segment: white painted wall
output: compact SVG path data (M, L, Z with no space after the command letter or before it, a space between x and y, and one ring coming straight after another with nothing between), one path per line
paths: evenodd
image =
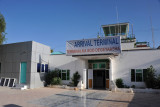
M30 78L31 76L30 81L30 88L35 88L44 87L44 77L45 73L38 73L37 70L37 63L46 64L50 63L49 62L50 52L50 47L39 43L33 41L32 43L32 47L31 60L31 73Z
M151 66L152 64L155 69L156 69L158 75L159 73L160 75L160 50L138 50L134 51L122 51L122 53L114 58L112 59L113 63L113 69L114 67L113 74L113 80L116 80L117 78L121 78L123 79L125 84L129 86L135 85L137 87L145 87L145 86L144 82L131 82L131 69L146 69Z
M65 54L63 55L50 55L49 62L49 68L50 70L54 70L56 68L67 70L68 68L70 71L70 79L73 75L73 72L74 74L77 70L81 76L81 81L83 78L83 69L87 68L86 67L86 61L75 57L70 56L66 56ZM68 83L72 81L64 80L61 82L64 84L70 84Z
M122 78L125 84L129 86L135 85L137 87L145 87L145 86L144 82L131 82L131 69L146 69L152 65L156 70L158 75L159 73L160 75L160 50L136 50L132 51L122 51L122 53L117 56L113 57L113 56L110 58L111 62L110 75L110 80L114 80L114 81L118 78ZM70 56L62 55L52 55L50 56L49 65L50 69L52 70L56 68L63 69L70 69L70 74L71 78L72 76L75 71L79 71L80 75L83 76L83 69L87 69L88 67L88 59L86 60ZM70 82L68 81L63 81L64 84L68 84ZM108 59L108 57L105 58Z
M124 50L129 50L134 49L134 44L137 42L129 42L125 43L121 43L121 49Z

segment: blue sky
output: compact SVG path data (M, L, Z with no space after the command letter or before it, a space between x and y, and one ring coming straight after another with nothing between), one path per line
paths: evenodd
M65 52L66 41L71 40L76 40L86 38L93 38L97 37L97 34L100 30L101 25L109 24L113 24L117 22L116 13L116 3L118 8L119 18L119 22L130 22L130 24L133 24L134 33L138 41L146 41L150 42L150 46L152 47L152 37L150 20L150 16L152 17L152 21L154 29L154 34L156 46L157 48L160 44L160 0L0 0L0 11L4 16L6 20L7 26L6 30L7 34L6 36L8 39L6 43L10 43L28 41L36 41L50 46L55 51L60 51Z

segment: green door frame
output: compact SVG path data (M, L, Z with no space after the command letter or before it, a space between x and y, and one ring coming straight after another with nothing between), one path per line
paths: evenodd
M20 79L20 83L22 84L26 84L26 80L27 66L27 62L21 62L21 66Z

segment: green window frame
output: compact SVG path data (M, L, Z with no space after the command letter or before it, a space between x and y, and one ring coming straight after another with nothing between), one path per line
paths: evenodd
M93 69L98 69L98 64L97 63L93 63Z
M143 70L141 69L136 69L136 82L142 82L143 80L143 75L142 77L143 73Z
M93 63L93 69L106 69L106 63Z
M61 75L62 80L66 80L66 70L62 70Z
M58 73L60 74L59 77L63 80L70 80L70 70L62 70Z
M99 68L101 69L105 69L106 68L106 64L104 63L99 63Z
M146 73L147 69L131 69L131 82L144 82L145 81Z

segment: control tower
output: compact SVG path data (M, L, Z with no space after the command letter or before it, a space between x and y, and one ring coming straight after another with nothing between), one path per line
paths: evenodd
M102 26L105 36L121 36L121 39L126 39L128 35L129 29L129 23L128 22L126 23L120 23L116 24L102 25Z
M102 26L105 36L121 36L121 41L122 43L131 42L135 42L136 40L135 36L133 34L129 35L128 36L129 32L129 22L125 22L127 23L119 23L115 24L103 25Z
M143 49L149 48L149 43L145 41L143 42L136 42L136 39L134 34L133 33L129 35L129 22L124 23L111 24L107 25L102 25L103 30L106 37L109 36L119 36L121 37L121 41L122 49L125 50L136 49L140 49L145 48Z

